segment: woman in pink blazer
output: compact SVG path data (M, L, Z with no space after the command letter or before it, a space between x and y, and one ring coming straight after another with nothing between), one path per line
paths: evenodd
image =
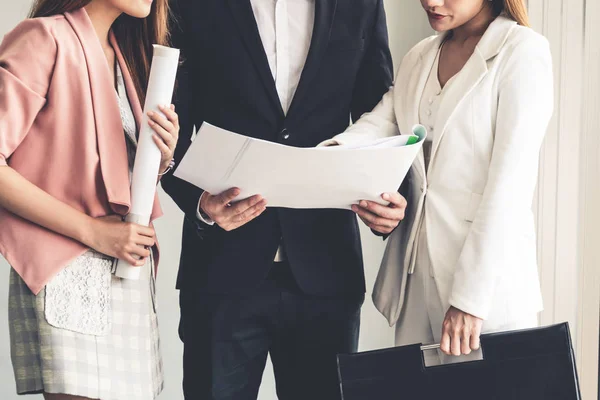
M46 399L92 398L97 399L153 399L161 392L163 382L155 304L154 282L158 255L153 228L122 222L130 207L130 175L135 153L153 43L167 43L168 0L36 0L31 17L7 34L0 46L0 252L11 265L9 310L12 358L18 394L43 393ZM169 169L179 132L178 118L171 105L148 115L163 157L158 177ZM146 280L122 280L112 275L114 259L124 259L144 269ZM160 206L155 198L152 220L160 216Z

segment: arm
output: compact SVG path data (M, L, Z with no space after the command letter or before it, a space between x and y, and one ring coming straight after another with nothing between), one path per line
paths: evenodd
M394 100L394 91L392 86L393 64L389 47L386 17L383 1L379 0L378 4L371 39L362 65L358 74L352 102L352 118L355 123L345 132L331 140L326 144L343 144L369 141L384 137L394 136L399 134L395 113ZM406 201L404 197L398 193L385 193L381 197L390 202L389 206L385 207L370 201L361 201L358 205L354 205L352 209L371 230L375 234L386 239L405 216ZM380 102L371 113L364 114L372 109L378 100Z
M517 221L530 209L537 179L539 152L553 110L553 85L552 62L549 47L545 39L537 37L519 44L507 62L499 82L499 99L495 132L495 138L488 179L479 208L455 269L454 282L450 295L450 305L462 311L485 320L490 312L494 287L507 262L504 255L510 252L509 244L514 242L514 232L508 228L512 220Z
M351 104L351 115L354 122L346 131L320 144L320 146L366 143L374 140L399 134L394 109L394 90L392 85L393 65L388 40L388 35L385 11L383 1L379 0L378 3L371 37L361 66L357 76Z
M363 114L372 111L392 85L393 75L393 63L389 45L386 17L383 0L378 0L376 13L370 38L363 61L357 76L351 104L351 114L353 123L358 121Z
M57 46L54 37L48 27L36 21L28 20L19 25L15 30L8 34L0 47L0 206L10 212L36 224L73 239L109 255L125 259L134 265L143 265L143 261L135 260L131 254L147 257L148 251L136 245L150 246L154 244L154 232L151 228L136 227L114 219L94 219L53 197L30 182L9 166L10 157L25 138L40 111L46 104L46 97L56 60Z
M187 19L189 12L186 8L189 2L185 0L172 1L173 16L171 21L172 37L172 45L181 50L183 60L179 68L174 103L179 116L180 134L174 157L177 166L179 165L192 142L194 128L199 128L202 123L202 117L198 115L199 109L195 96L195 85L193 74L196 54L191 41L187 36L190 31ZM173 175L174 171L170 171L162 178L161 182L164 189L189 219L196 220L199 201L203 190Z
M256 195L237 203L233 207L228 206L239 194L239 188L233 188L217 195L210 194L184 180L176 178L171 170L162 180L162 186L184 213L189 221L194 221L199 231L205 231L212 225L216 224L226 231L234 230L256 218L266 210L266 202L261 196ZM172 42L174 46L182 50L183 62L179 69L175 103L179 116L180 134L174 157L177 164L183 159L192 142L194 128L199 129L203 122L196 95L197 86L194 78L195 74L199 74L199 64L197 51L189 37L191 33L190 24L185 17L192 15L188 9L190 1L186 0L178 0L172 2L173 18Z

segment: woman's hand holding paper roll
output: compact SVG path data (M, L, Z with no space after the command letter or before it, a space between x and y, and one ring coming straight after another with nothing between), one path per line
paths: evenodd
M153 137L153 140L161 152L161 160L159 172L161 173L167 169L173 157L180 131L178 115L176 114L174 105L169 106L159 106L160 111L166 116L166 118L157 113L150 111L148 114L149 119L148 123L156 133Z

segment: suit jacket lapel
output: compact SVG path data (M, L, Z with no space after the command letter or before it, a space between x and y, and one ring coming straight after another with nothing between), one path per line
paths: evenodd
M284 114L269 64L260 35L254 14L249 0L226 0L232 14L235 20L240 33L268 94L274 105L282 116Z
M101 172L109 203L114 212L123 215L129 213L130 203L130 194L128 170L128 162L125 139L118 103L106 58L94 28L84 8L82 8L74 12L64 14L80 40L87 65L94 112L98 148Z
M311 82L319 69L320 64L326 53L330 39L331 31L337 8L337 0L316 0L315 5L315 19L311 43L305 66L302 73L299 84L291 104L288 114L292 113L307 93Z

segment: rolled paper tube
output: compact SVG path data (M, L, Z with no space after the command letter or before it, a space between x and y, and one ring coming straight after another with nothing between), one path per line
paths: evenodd
M137 148L132 177L131 196L131 211L126 217L127 222L148 226L150 222L156 190L161 157L160 151L152 139L155 132L148 124L149 119L147 115L149 111L160 113L158 106L170 104L172 99L179 60L179 50L154 44L154 49L143 115L139 135ZM115 275L127 279L140 279L141 268L133 266L124 260L118 260Z

